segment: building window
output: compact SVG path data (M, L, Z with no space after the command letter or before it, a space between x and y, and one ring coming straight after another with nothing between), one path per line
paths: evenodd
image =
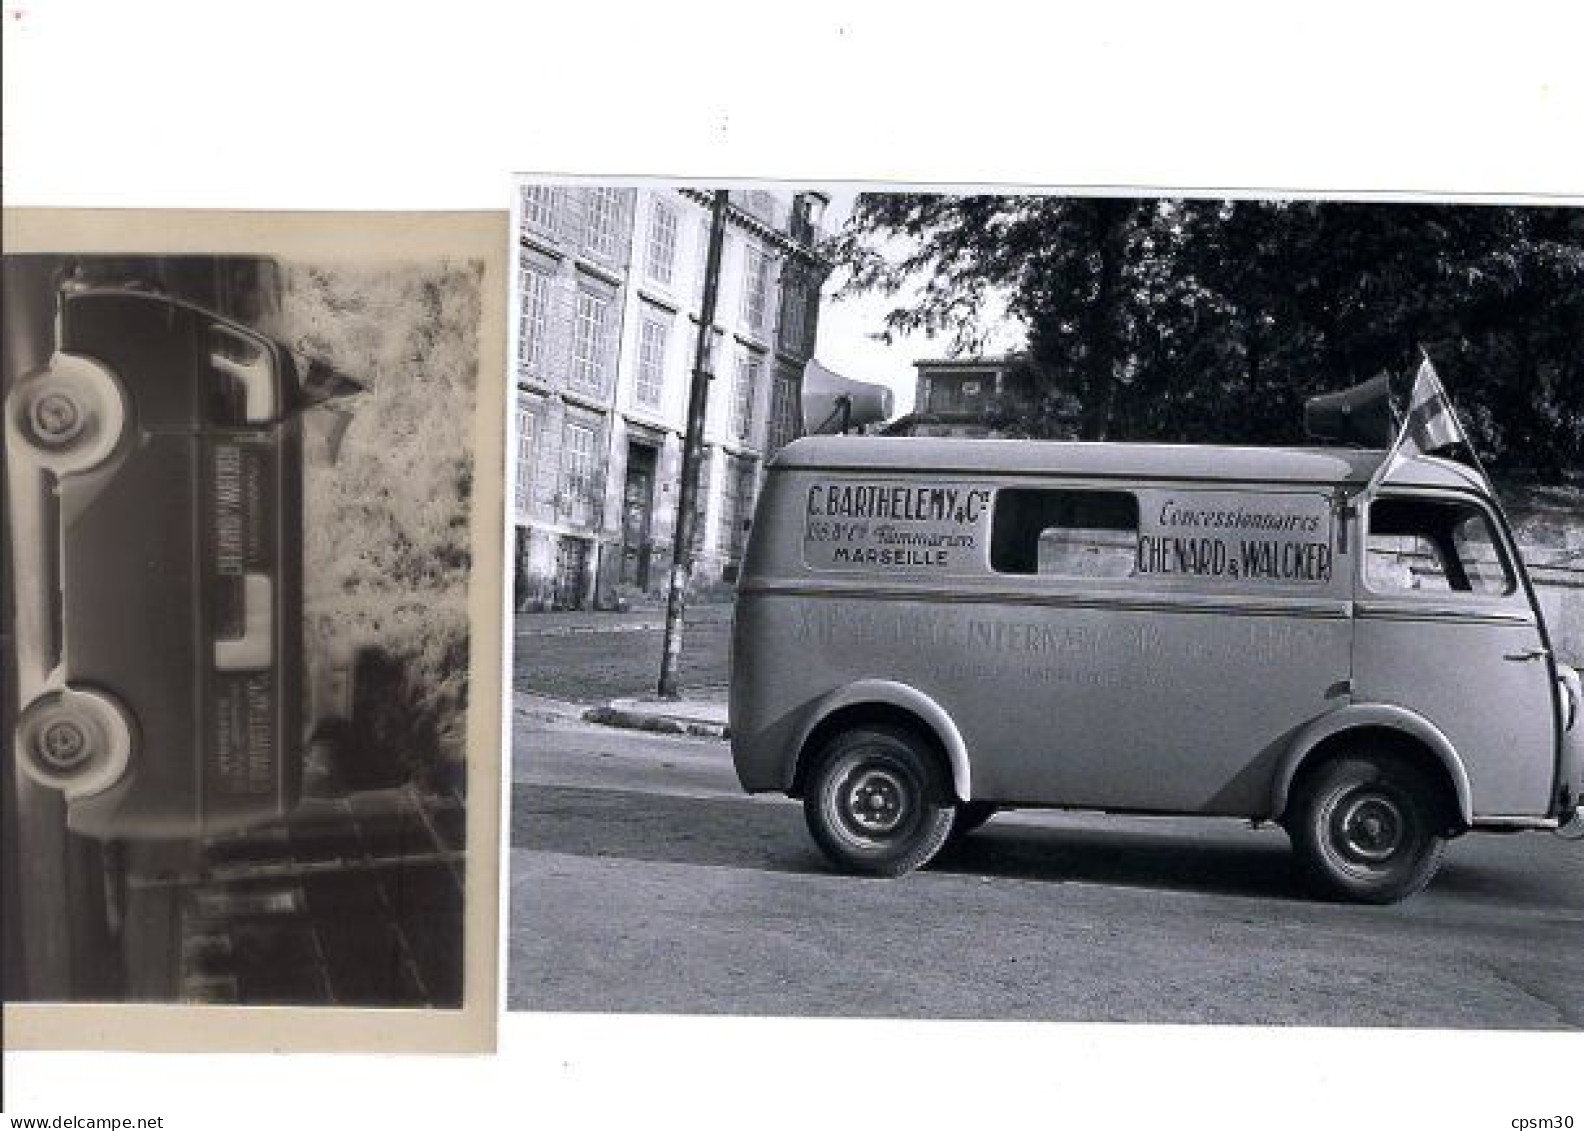
M746 326L757 333L763 334L769 288L770 260L761 248L750 244L745 250L743 291L741 301L741 316Z
M992 378L982 374L937 374L925 380L925 411L944 413L981 411L988 406L994 385Z
M670 286L673 281L678 229L678 215L676 209L662 201L656 199L651 215L646 262L648 277L665 286Z
M669 328L667 322L646 315L641 320L635 398L639 404L657 409L661 404L664 378L666 350Z
M795 371L783 371L777 373L773 383L767 452L772 454L800 435L800 382Z
M608 258L613 257L617 251L618 231L621 206L620 190L613 188L600 188L589 191L585 244L589 251L596 255Z
M727 456L723 482L719 524L717 532L717 545L723 558L731 562L740 559L746 542L748 522L752 514L755 463L747 458Z
M525 187L522 192L523 214L526 224L548 231L554 231L556 217L559 207L561 190L552 186L539 185Z
M586 291L578 291L574 321L570 380L574 385L593 392L603 392L605 388L602 348L605 340L609 302Z
M519 523L529 519L532 506L535 472L537 429L537 418L527 399L519 394L517 406L517 431L514 491L515 507Z
M561 479L558 489L557 508L562 517L569 522L586 525L591 522L600 489L595 476L595 457L596 429L589 425L569 420L564 423L562 438Z
M997 491L991 538L991 566L996 572L1074 578L1124 578L1134 575L1139 547L1139 510L1136 498L1127 492L1005 489Z
M802 277L789 276L782 287L782 310L780 322L780 346L787 352L802 355L806 349L806 320L808 300L808 290Z
M739 444L747 444L752 430L755 392L761 377L763 365L762 359L756 354L746 351L738 355L732 393L730 428L731 435Z
M550 280L546 273L534 267L525 266L520 269L519 277L521 293L519 328L519 363L524 370L534 369L542 355L547 325L547 314Z

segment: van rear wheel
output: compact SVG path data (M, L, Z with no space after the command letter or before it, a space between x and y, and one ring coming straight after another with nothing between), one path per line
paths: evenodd
M127 769L131 751L131 725L123 708L114 700L100 692L70 688L44 696L30 704L21 714L16 728L16 749L23 772L40 785L75 797L101 792L120 781Z
M1289 834L1308 875L1329 897L1382 905L1397 902L1424 889L1438 869L1446 843L1437 821L1435 784L1416 768L1398 759L1361 754L1340 758L1325 764L1302 784L1287 823Z
M805 818L813 839L832 862L846 871L895 877L923 866L941 850L951 830L956 811L931 749L915 735L898 727L860 727L837 735L821 752L804 795Z

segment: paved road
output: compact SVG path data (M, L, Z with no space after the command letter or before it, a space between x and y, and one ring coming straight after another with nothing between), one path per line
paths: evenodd
M587 703L653 692L657 686L664 635L663 612L524 614L515 618L514 687L573 702ZM685 691L725 686L729 679L730 604L698 604L689 608L685 623L681 677Z
M1462 839L1430 890L1403 906L1375 909L1314 902L1299 894L1284 835L1231 823L1043 814L1000 815L949 860L900 881L861 880L831 873L808 839L795 803L740 794L724 743L594 727L549 700L517 696L511 863L510 1007L541 1010L1087 1020L1479 1028L1584 1029L1584 847L1539 834Z

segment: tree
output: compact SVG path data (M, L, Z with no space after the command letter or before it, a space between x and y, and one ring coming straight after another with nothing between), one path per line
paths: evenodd
M1388 371L1407 382L1422 346L1430 351L1484 458L1502 472L1552 479L1584 471L1584 210L1482 206L1021 196L863 195L833 249L850 291L874 291L899 298L883 330L947 336L955 352L973 352L984 339L983 311L996 295L1027 332L1026 368L1037 395L1015 409L1014 427L1035 436L1211 442L1302 443L1302 399Z

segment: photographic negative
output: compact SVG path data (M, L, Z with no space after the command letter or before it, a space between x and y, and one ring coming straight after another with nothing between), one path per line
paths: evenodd
M1584 747L1579 721L1584 443L1584 210L1443 203L828 190L813 187L577 183L522 179L514 218L516 629L509 1005L542 1010L1141 1022L1564 1029L1584 1027L1577 980Z
M349 1029L341 1019L313 1029L319 1008L374 1009L419 1020L370 1038L374 1048L415 1040L474 1047L491 1041L493 874L500 420L491 410L500 358L498 225L483 217L22 213L7 215L5 368L7 625L6 995L13 1032L51 1044L79 1012L50 1005L191 1004L154 1044L198 1045L217 1022L243 1044L302 1016L308 1046ZM138 1012L93 1011L98 1032L122 1019L138 1030ZM239 1007L278 1006L267 1023Z

